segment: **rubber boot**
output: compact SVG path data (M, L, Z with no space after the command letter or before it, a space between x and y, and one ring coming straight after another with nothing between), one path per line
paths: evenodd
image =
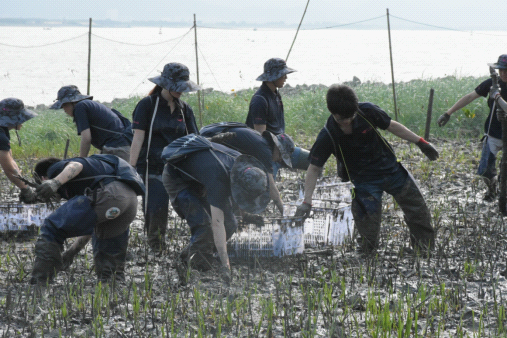
M61 252L63 248L57 242L53 242L42 238L39 238L36 243L34 252L35 256L30 283L31 284L45 285L47 283L52 283L55 276L58 271L62 270L63 264Z
M212 229L209 226L204 232L196 236L194 242L189 244L180 254L180 258L185 266L193 268L200 271L206 271L212 269L213 259L213 252L214 246Z
M483 199L486 201L494 201L497 196L498 192L498 183L497 176L492 177L494 178L489 179L483 176L483 180L486 185L487 189Z
M128 243L129 229L122 234L113 238L103 239L99 239L94 234L92 243L93 245L93 251L95 267L98 281L104 283L124 282L125 278L124 272Z

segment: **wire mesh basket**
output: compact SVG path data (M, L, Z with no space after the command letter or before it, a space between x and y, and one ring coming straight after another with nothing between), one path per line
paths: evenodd
M15 231L25 231L29 230L29 227L40 227L43 223L44 219L54 210L43 203L35 204L3 203L0 203L0 232Z

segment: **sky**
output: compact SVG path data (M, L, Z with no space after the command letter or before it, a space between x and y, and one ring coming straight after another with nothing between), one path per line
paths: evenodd
M0 18L39 18L53 20L81 20L91 18L95 20L134 21L172 21L193 23L193 13L202 25L220 22L235 22L258 23L283 22L287 24L298 24L303 13L308 0L188 0L184 1L164 0L152 0L146 1L130 0L0 0ZM495 2L471 0L353 0L346 1L331 0L310 0L303 25L340 25L369 19L385 15L388 7L391 17L391 28L426 28L423 26L407 22L406 20L447 28L465 30L504 30L505 9L499 10L494 9ZM386 22L385 17L368 22L385 29ZM392 16L404 19L400 20Z

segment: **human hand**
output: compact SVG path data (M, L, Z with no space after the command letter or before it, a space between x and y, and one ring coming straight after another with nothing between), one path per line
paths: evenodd
M429 143L421 137L419 141L416 143L417 145L424 154L432 161L436 160L439 156L439 154L437 150Z
M19 201L23 203L30 204L32 204L36 202L37 198L37 194L31 189L27 187L28 188L22 188L19 195Z
M494 100L496 100L496 97L501 94L500 92L500 88L493 86L491 86L489 94L489 97Z
M225 284L228 286L230 286L232 279L231 271L229 267L225 265L222 265L219 271L220 277L224 283Z
M73 262L74 258L77 253L72 250L66 250L66 251L62 253L62 257L63 265L62 270L66 270L70 267Z
M449 121L450 117L450 115L446 113L444 113L437 119L437 123L439 127L445 126L445 124Z
M310 203L303 202L303 203L297 206L296 212L294 216L297 217L301 217L306 218L310 216L310 214L312 206Z
M36 189L37 196L42 198L46 200L50 198L54 195L55 195L58 189L61 185L61 183L55 179L50 179L52 180L47 180L42 182Z

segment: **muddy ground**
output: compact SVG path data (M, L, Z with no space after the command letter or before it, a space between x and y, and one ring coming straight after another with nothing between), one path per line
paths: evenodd
M415 337L495 337L504 335L507 282L502 273L506 268L506 241L504 219L499 215L497 202L487 202L482 199L486 186L474 176L480 154L479 143L433 140L441 155L439 161L429 163L416 146L393 142L398 156L420 185L432 214L437 233L436 250L429 259L413 255L409 249L408 232L401 213L390 196L385 196L380 250L374 258L363 258L356 253L353 239L341 246L313 248L303 254L281 258L232 260L233 280L229 288L222 283L215 269L204 273L191 270L185 284L178 276L174 263L179 252L189 239L185 223L171 216L167 237L168 251L155 256L145 245L142 212L132 225L130 248L132 259L127 262L126 283L113 289L96 287L90 244L77 258L68 271L60 272L54 284L40 289L34 289L28 285L33 258L34 236L24 235L18 238L4 232L0 244L0 337L56 337L61 336L84 337L216 337ZM286 202L293 200L298 191L300 175L289 173L277 184ZM2 201L15 199L2 176Z

